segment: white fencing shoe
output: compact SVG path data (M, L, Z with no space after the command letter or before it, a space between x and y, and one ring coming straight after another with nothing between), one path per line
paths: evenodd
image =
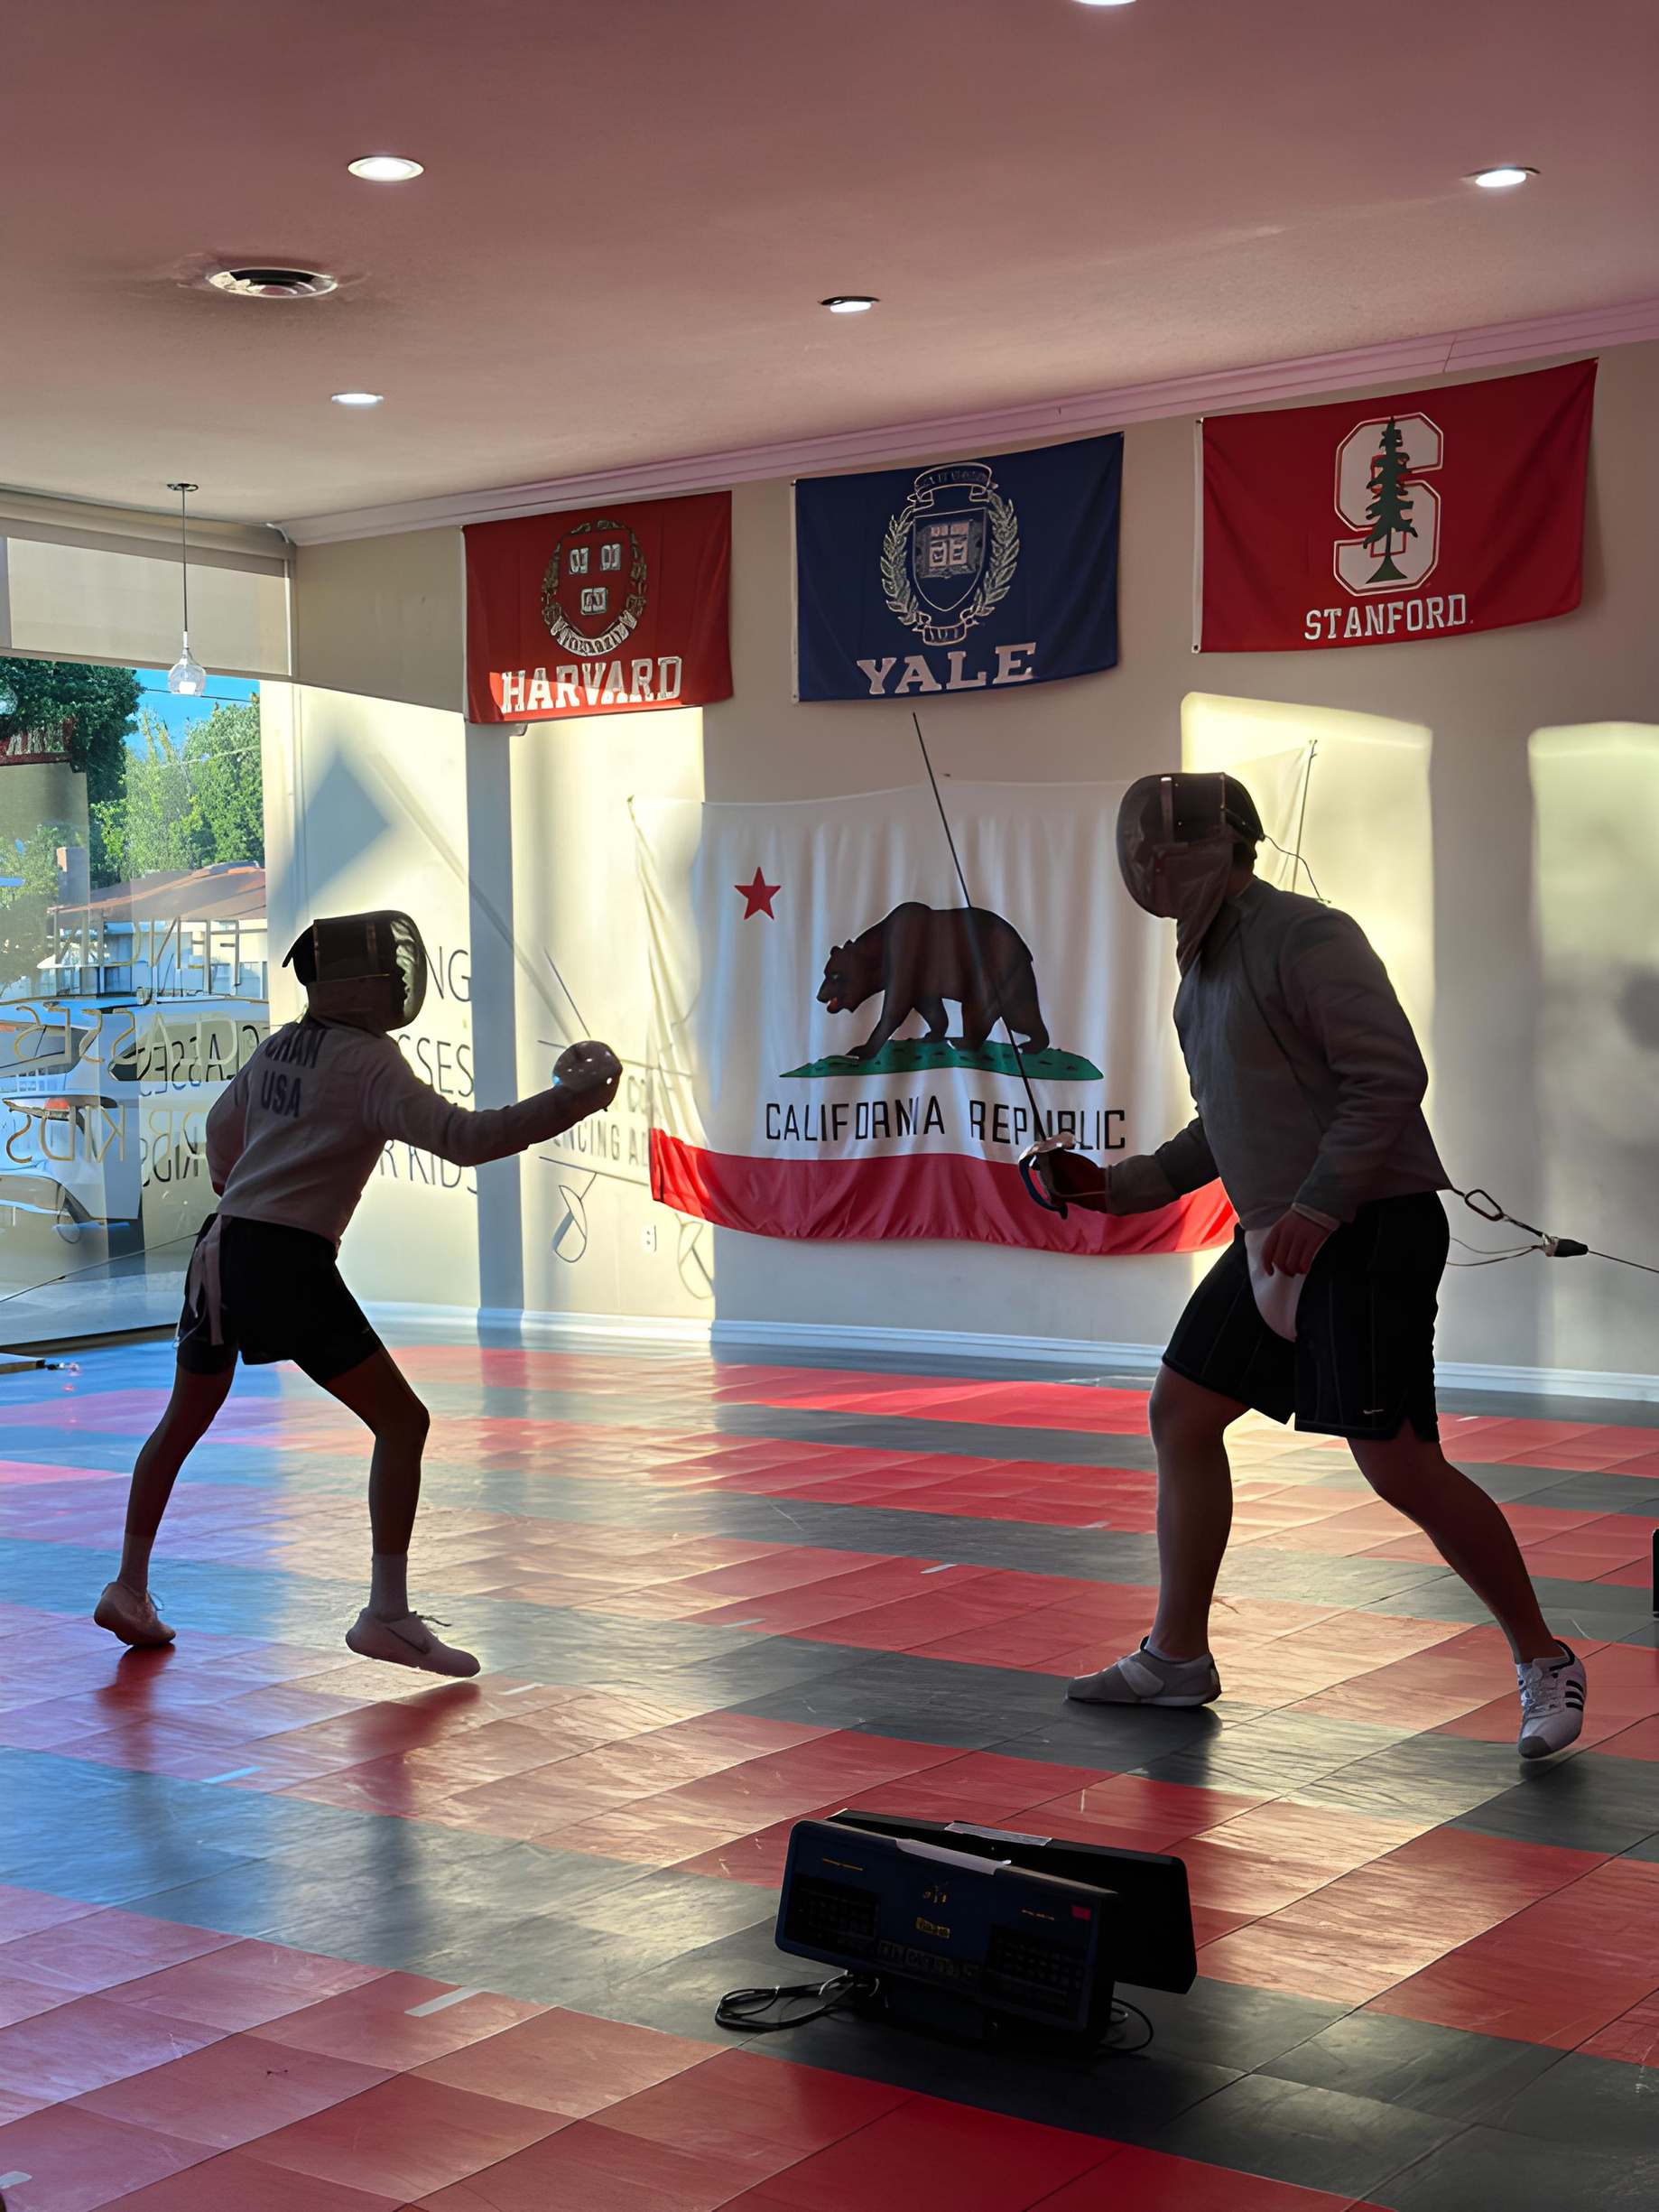
M1523 1718L1517 1746L1519 1756L1528 1760L1545 1758L1571 1745L1581 1733L1586 1694L1586 1675L1583 1664L1563 1642L1557 1657L1516 1665Z
M465 1678L477 1675L481 1666L476 1655L447 1645L432 1633L425 1617L411 1613L394 1622L376 1618L366 1607L346 1635L347 1646L360 1657L418 1668L451 1678Z
M1107 1704L1144 1704L1172 1707L1194 1707L1217 1700L1222 1692L1215 1660L1209 1653L1191 1660L1169 1659L1151 1652L1145 1638L1137 1650L1097 1673L1071 1680L1067 1694L1070 1701Z

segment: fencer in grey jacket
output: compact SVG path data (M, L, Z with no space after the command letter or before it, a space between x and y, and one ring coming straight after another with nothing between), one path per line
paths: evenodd
M1293 1207L1332 1229L1369 1201L1450 1187L1421 1107L1428 1074L1412 1028L1379 958L1350 915L1253 879L1220 906L1180 986L1173 1014L1199 1115L1186 1129L1154 1152L1117 1163L1108 1172L1110 1212L1148 1211L1219 1177L1245 1229L1268 1228Z

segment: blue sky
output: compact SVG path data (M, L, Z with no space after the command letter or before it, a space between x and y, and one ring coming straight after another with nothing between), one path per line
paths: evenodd
M144 668L134 671L141 690L140 707L163 722L175 743L181 742L191 724L209 713L215 704L225 702L242 702L253 696L258 689L256 681L209 674L205 696L189 698L170 694L164 671ZM142 752L143 739L135 733L130 742Z

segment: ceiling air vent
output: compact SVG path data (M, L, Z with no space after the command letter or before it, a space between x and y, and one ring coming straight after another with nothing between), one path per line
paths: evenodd
M268 265L240 265L212 270L206 282L220 291L238 296L279 299L301 299L325 295L337 288L338 279L327 273Z

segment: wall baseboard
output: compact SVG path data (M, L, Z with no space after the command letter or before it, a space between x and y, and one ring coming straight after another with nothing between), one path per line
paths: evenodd
M1659 1402L1659 1374L1559 1368L1540 1368L1478 1363L1436 1362L1436 1380L1441 1388L1471 1392L1654 1404Z
M524 1343L565 1345L587 1343L707 1348L711 1324L698 1319L541 1312L514 1308L478 1308L390 1301L365 1302L365 1310L372 1323L406 1334L429 1335L440 1340L474 1339L481 1329L513 1333Z
M1145 1375L1156 1370L1163 1353L1161 1344L1043 1338L1009 1334L814 1324L575 1314L380 1302L365 1306L371 1321L406 1334L472 1340L481 1328L513 1332L521 1343L551 1347L592 1344L769 1351L879 1356L889 1362L911 1354L931 1362L991 1360L1108 1373ZM1659 1374L1466 1362L1438 1362L1435 1380L1444 1389L1482 1394L1659 1404Z
M890 1360L910 1353L934 1361L989 1359L1145 1375L1158 1368L1163 1345L907 1328L729 1320L716 1320L709 1333L714 1349L749 1345L766 1350L878 1354Z

